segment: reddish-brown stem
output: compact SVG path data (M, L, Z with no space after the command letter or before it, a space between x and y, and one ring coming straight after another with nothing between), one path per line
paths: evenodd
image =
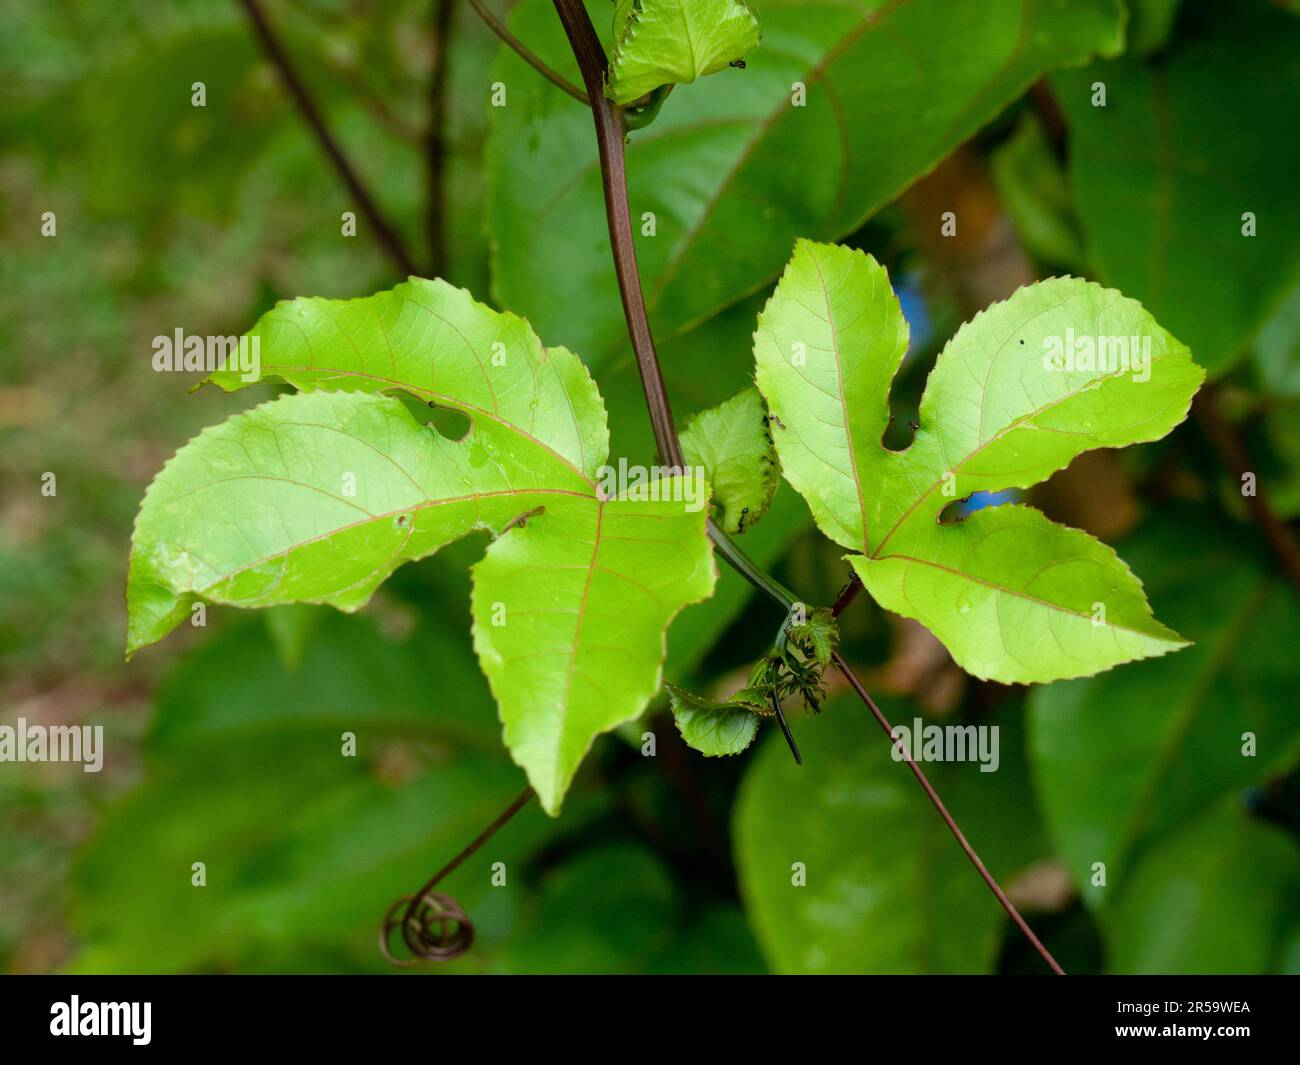
M999 902L1024 935L1044 959L1055 974L1065 975L1064 971L1017 910L967 839L938 794L905 745L899 744L906 763L962 849ZM832 657L833 662L859 697L866 705L891 741L895 742L893 727L840 654L836 651Z
M661 460L675 466L685 465L648 322L637 265L627 196L624 142L626 130L622 115L602 94L607 59L582 0L553 0L580 68L591 99L596 128L608 225L623 305ZM1027 924L972 847L919 766L907 755L908 766L972 863L1008 914L1056 974L1065 973ZM719 551L752 584L788 609L790 603L772 587L777 583L756 568L720 529L709 526L716 545L720 536L731 549ZM893 741L893 729L845 660L837 652L832 660ZM856 592L856 578L837 600L837 614L850 603Z
M259 0L241 0L265 53L277 70L281 79L301 114L372 229L381 248L403 275L413 275L419 272L395 230L387 222L339 145L328 129L319 111L261 10Z
M607 218L617 277L629 332L661 461L673 467L684 468L684 461L652 336L638 272L627 191L624 143L627 131L621 110L615 108L602 92L607 62L604 50L581 0L555 0L555 5L580 68L590 101L596 130Z
M392 964L405 967L421 961L450 960L461 955L472 946L474 938L473 927L467 915L451 897L434 891L440 882L466 861L528 804L536 792L527 786L500 815L460 852L433 875L414 895L399 899L390 906L379 929L378 943L380 951ZM403 960L394 955L389 948L390 933L396 928L401 930L401 937L411 954L409 959ZM455 930L448 936L448 924Z
M850 580L841 591L834 604L832 610L833 616L838 618L843 612L854 600L862 587L860 579L855 570L851 575Z
M590 95L597 138L605 205L615 267L625 314L660 461L670 466L684 469L685 462L650 328L637 266L626 184L625 139L628 131L622 110L615 108L603 93L606 56L581 0L554 0ZM730 537L710 520L708 534L725 558L747 579L778 599L788 610L791 605L779 585L760 571ZM803 761L778 699L774 700L774 711L796 763Z
M903 746L902 751L910 769L969 859L1011 918L1056 974L1064 976L1064 971L1032 930L983 863L909 751ZM837 651L833 656L834 663L893 742L894 736L892 725ZM849 582L840 593L833 607L833 613L837 618L853 601L863 586L855 571Z
M1232 471L1240 486L1248 475L1252 476L1254 494L1243 497L1251 517L1272 553L1296 591L1300 594L1300 550L1290 529L1281 521L1272 507L1267 493L1258 476L1258 471L1235 428L1222 414L1218 406L1219 392L1212 386L1205 386L1193 402L1193 410L1199 424L1227 467Z
M526 787L498 817L489 825L468 845L428 880L412 900L411 909L415 907L420 897L430 891L475 853L528 803L535 794L531 787Z

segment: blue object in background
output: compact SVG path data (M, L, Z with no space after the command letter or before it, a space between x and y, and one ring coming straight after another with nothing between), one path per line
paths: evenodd
M1021 493L1014 489L997 492L973 492L969 499L961 504L960 511L963 517L980 510L1006 503L1019 501Z
M909 358L928 345L933 335L932 322L922 290L914 275L899 277L894 286L896 295L899 300L902 312L909 325L909 346L905 358Z

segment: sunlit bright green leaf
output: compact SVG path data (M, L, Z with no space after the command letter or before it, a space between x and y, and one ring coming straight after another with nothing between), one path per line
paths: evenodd
M594 491L580 472L543 446L486 417L459 443L415 421L398 400L361 394L321 392L282 397L204 431L171 459L149 488L137 519L128 586L131 652L157 640L186 619L196 599L253 608L293 602L325 603L349 611L364 605L381 582L402 562L422 557L477 528L499 533L520 514L561 500L595 508Z
M709 597L717 576L705 531L704 482L693 476L675 476L618 497L605 495L595 476L606 459L607 434L601 400L583 366L565 349L544 349L523 320L492 311L447 284L414 279L392 291L357 301L301 300L279 305L249 335L259 343L261 377L278 376L308 391L264 405L203 432L172 459L150 487L137 520L128 588L131 651L154 642L184 620L197 599L249 608L308 601L357 610L392 571L478 529L497 537L474 570L475 646L498 701L507 744L552 814L595 736L637 716L660 686L667 625L683 606ZM470 425L457 440L419 422L388 391L401 391L463 413ZM213 376L224 388L240 387L256 374L228 368Z
M1111 550L1084 533L1056 525L1032 509L1008 505L979 511L962 523L940 524L941 511L959 497L1037 484L1085 450L1157 439L1182 420L1204 375L1187 351L1132 300L1088 282L1063 277L1028 286L965 323L941 353L923 394L916 437L906 451L888 451L881 442L889 417L889 386L907 349L907 327L885 270L867 254L846 248L801 241L754 334L757 380L772 413L774 438L786 478L806 497L822 530L840 544L864 553L849 556L867 588L882 606L922 622L937 635L967 672L1005 682L1033 682L1089 674L1128 660L1162 654L1185 643L1152 617L1139 583Z
M545 348L524 319L491 309L444 281L413 278L391 290L358 301L303 298L282 302L261 318L248 337L260 354L260 377L232 368L213 373L211 380L228 390L245 387L253 379L281 378L302 391L403 392L435 405L444 405L497 422L512 432L556 453L589 478L605 459L608 439L604 407L594 383L577 356L563 348Z
M716 572L701 510L691 513L679 502L598 501L591 499L548 504L546 516L495 541L474 570L474 645L500 705L507 745L526 770L546 809L553 814L594 737L638 716L661 685L667 626L683 605L707 598L714 588Z

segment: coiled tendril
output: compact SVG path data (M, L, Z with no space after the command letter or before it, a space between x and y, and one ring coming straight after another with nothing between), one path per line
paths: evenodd
M395 901L386 913L379 941L381 951L390 963L397 966L410 966L422 961L447 961L463 955L471 948L474 940L474 928L466 913L454 898L444 893L425 890L419 897L404 896ZM412 957L404 959L394 954L390 948L392 930L399 925L401 930L401 939Z
M379 930L379 950L393 966L409 967L423 961L448 961L461 956L471 949L475 936L474 927L466 912L452 896L434 890L437 884L471 856L533 797L533 788L524 790L499 817L451 861L430 878L416 894L400 896L387 910ZM390 948L394 928L400 928L402 941L412 957L400 959Z

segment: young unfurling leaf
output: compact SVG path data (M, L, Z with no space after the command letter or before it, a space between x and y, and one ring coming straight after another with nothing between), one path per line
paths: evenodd
M831 608L816 608L798 622L794 612L787 618L772 648L752 666L747 686L721 701L701 697L667 684L678 728L689 745L707 755L737 754L751 743L758 729L754 716L775 717L778 705L787 699L801 697L805 706L817 712L825 695L823 674L839 641L838 630Z
M812 660L823 670L829 666L832 655L838 645L839 635L834 615L830 608L817 608L810 612L804 620L796 623L792 621L787 630L788 641L792 644L807 658Z
M757 19L742 0L616 0L613 30L614 45L605 93L617 104L630 104L663 85L693 82L696 78L719 71L736 62L758 45L761 30Z
M675 720L682 737L688 745L706 756L721 756L738 754L747 748L756 736L760 716L772 716L774 712L763 693L746 688L721 701L704 698L670 684L667 687Z
M757 522L767 510L779 485L780 473L762 399L756 389L748 388L715 407L701 412L691 419L681 433L681 444L687 464L704 468L716 509L715 520L729 533L740 534Z
M1114 552L1085 533L1054 524L1033 508L1007 505L984 509L958 525L939 522L945 505L974 492L1032 486L1087 450L1159 439L1183 419L1204 375L1187 350L1134 301L1090 282L1060 277L1026 287L965 323L940 355L921 400L918 432L909 448L896 452L883 447L890 384L907 348L907 326L883 268L872 257L849 248L801 241L758 323L755 339L758 384L775 416L773 434L785 475L806 498L822 531L855 553L849 559L878 603L930 627L967 672L1003 682L1035 682L1092 674L1118 663L1167 653L1186 642L1153 618L1139 582Z
M198 599L250 608L305 601L358 610L394 569L479 529L495 537L473 572L474 645L499 705L507 746L552 814L595 736L637 716L660 686L666 626L683 606L710 596L716 576L700 501L704 485L670 477L659 484L656 498L606 498L596 486L608 441L603 404L583 365L566 349L544 349L525 321L490 310L447 284L414 279L388 292L352 301L300 300L279 305L257 324L263 377L277 376L306 391L270 402L205 431L178 452L150 486L137 519L128 584L129 652L158 640L183 620ZM389 391L402 391L467 415L470 429L457 441L420 422ZM222 387L240 387L237 375L215 374Z
M765 708L763 712L775 714L776 704L796 697L802 699L804 706L818 712L825 696L823 678L839 639L838 628L831 608L817 608L803 616L804 608L800 605L787 617L772 647L752 666L747 687L740 693L747 703L756 703Z

